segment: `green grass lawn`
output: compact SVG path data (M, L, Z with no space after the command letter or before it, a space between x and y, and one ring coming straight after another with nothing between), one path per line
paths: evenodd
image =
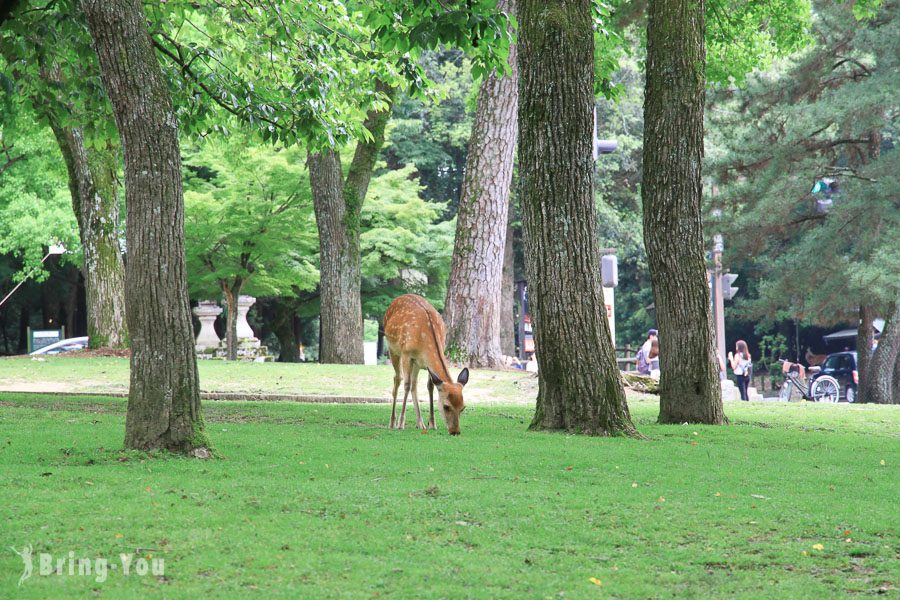
M391 366L355 366L337 365L233 362L202 360L198 362L201 388L205 391L255 394L338 395L390 399L394 373ZM79 358L71 356L49 356L40 361L27 357L0 358L0 391L45 391L83 393L110 392L127 392L129 379L129 360L124 358ZM474 371L466 390L466 399L478 403L502 403L535 402L538 381L531 374L520 371L483 371ZM427 398L423 371L419 377L420 397Z
M571 598L753 597L818 598L897 592L900 547L897 510L900 414L895 407L764 403L726 405L731 427L656 426L657 404L647 400L630 403L635 422L649 440L605 439L527 432L530 407L475 405L465 412L462 436L385 429L390 409L382 405L308 405L291 403L205 402L208 429L221 458L208 461L122 452L125 403L123 399L82 396L49 397L0 393L0 597L49 598L97 595L110 598L288 597ZM165 560L165 576L126 577L112 570L101 584L86 576L40 576L37 571L17 589L23 561L8 548L28 545L56 557L106 557L115 565L122 553Z

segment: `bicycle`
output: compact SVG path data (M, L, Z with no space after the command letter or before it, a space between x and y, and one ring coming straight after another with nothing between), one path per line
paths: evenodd
M784 360L778 360L783 364L782 368L785 379L780 394L780 400L789 402L794 388L799 392L804 400L827 403L835 403L839 401L840 385L836 379L827 375L820 376L807 387L801 380L805 378L804 367L798 363L794 363ZM819 367L810 367L810 374L819 373Z

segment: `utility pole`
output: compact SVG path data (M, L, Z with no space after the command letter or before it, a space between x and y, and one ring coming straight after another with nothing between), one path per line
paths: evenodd
M724 303L722 279L722 255L724 248L723 238L721 234L715 234L714 239L713 256L712 291L714 326L717 352L720 358L724 363L726 359L726 350L724 324Z

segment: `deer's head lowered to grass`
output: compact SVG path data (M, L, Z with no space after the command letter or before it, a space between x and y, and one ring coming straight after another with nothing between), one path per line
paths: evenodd
M435 429L433 390L437 388L441 412L450 434L460 435L460 415L465 408L463 396L463 386L467 383L469 374L468 369L463 369L455 381L451 377L444 354L445 327L441 316L428 301L418 295L408 294L399 297L392 302L385 315L384 331L395 373L393 392L393 401L390 427L401 429L405 426L406 402L411 391L417 418L417 426L422 429L426 428L422 419L417 397L416 383L419 370L426 368L429 373L428 384L430 408L429 428ZM397 392L401 379L405 386L403 403L399 419L396 418Z

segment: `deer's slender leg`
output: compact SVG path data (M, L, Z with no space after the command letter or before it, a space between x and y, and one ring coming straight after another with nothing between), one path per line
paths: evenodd
M389 351L389 353L395 373L393 384L392 399L393 397L392 409L389 428L395 428L396 424L396 416L395 418L397 399L397 394L401 378L400 360L399 359L395 352Z
M411 381L412 359L408 357L401 356L400 362L401 364L401 371L404 382L404 396L399 421L397 425L398 429L405 429L405 415L407 403L411 388Z
M429 423L429 428L436 430L435 416L434 411L434 397L433 399L434 385L430 376L427 379L427 385L429 397L430 414Z
M412 393L413 403L416 413L416 427L423 430L426 429L421 413L417 395L417 380L419 369L419 365L414 363L410 377L412 388Z

